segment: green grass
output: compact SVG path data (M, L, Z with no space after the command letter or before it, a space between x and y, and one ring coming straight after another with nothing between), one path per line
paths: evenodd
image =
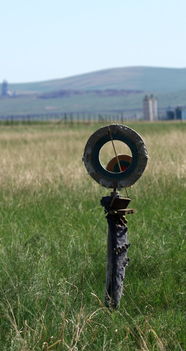
M186 350L185 319L185 289L186 277L185 256L186 252L185 237L186 226L185 221L185 177L179 177L173 167L170 177L167 175L173 159L182 160L177 146L185 141L180 139L180 133L185 133L185 124L140 124L130 125L145 136L151 158L148 169L139 181L129 192L132 199L131 206L137 209L136 214L128 216L129 240L131 244L129 252L130 262L126 272L125 286L120 308L112 313L103 306L105 278L107 225L100 203L100 198L109 192L88 178L81 162L81 152L88 137L98 126L76 126L72 131L69 127L48 125L1 127L0 135L1 153L1 170L5 171L7 167L7 175L0 174L0 201L1 205L0 242L0 351L79 350L96 351L169 350L173 351ZM165 159L158 155L158 147L153 151L154 140L163 148L166 139ZM175 151L169 149L167 134L170 139L178 135ZM67 180L63 174L59 177L56 169L64 160ZM154 163L158 162L158 156L165 167L155 174ZM35 173L29 182L22 175L24 168L27 176L31 170ZM52 163L52 170L49 163L42 176L43 181L38 181L42 168L46 166L47 160ZM77 167L82 168L79 179L76 174ZM56 155L54 145L60 155L59 160ZM28 161L27 148L30 153L30 165ZM40 154L42 148L46 150L46 154ZM5 155L9 161L5 166ZM54 164L50 156L55 158ZM10 165L12 174L8 172ZM77 157L79 163L74 163ZM37 163L39 158L40 168ZM170 151L172 155L169 161Z

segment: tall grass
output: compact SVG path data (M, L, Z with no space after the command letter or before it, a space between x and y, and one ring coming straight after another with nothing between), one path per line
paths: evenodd
M135 215L128 217L129 237L131 244L129 255L131 259L126 274L124 294L118 311L111 313L103 304L105 277L106 241L107 227L103 211L100 205L100 198L109 192L90 179L81 161L84 146L89 136L98 126L82 126L72 127L57 125L0 127L0 201L1 205L0 244L0 350L5 351L62 350L113 351L186 350L185 325L185 285L186 279L185 268L185 202L186 140L185 135L186 125L179 123L169 124L135 124L131 126L142 134L145 140L150 156L148 166L142 178L128 191L132 200L131 205L138 210Z

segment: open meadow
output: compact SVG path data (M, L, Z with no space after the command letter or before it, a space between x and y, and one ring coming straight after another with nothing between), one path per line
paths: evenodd
M128 234L131 245L128 254L130 258L124 283L124 292L119 309L113 312L104 307L107 227L103 209L100 204L101 197L110 194L109 190L102 187L89 177L82 162L82 156L85 144L90 135L103 125L65 125L58 123L7 126L2 124L0 130L0 351L168 351L186 351L186 345L186 216L185 212L186 200L186 123L181 122L147 123L126 123L141 134L145 141L149 155L148 166L140 180L128 192L132 200L130 206L136 209L136 214L128 216ZM125 196L125 190L120 191Z

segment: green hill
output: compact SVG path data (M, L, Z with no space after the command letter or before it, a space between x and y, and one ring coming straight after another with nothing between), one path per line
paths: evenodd
M64 112L80 112L84 111L95 112L110 112L115 111L138 110L142 109L142 102L143 98L146 93L154 93L158 98L160 110L169 106L186 105L186 68L181 69L175 68L139 67L125 67L123 68L117 68L109 69L88 73L67 78L38 82L13 84L9 83L9 87L10 91L15 92L15 96L9 97L0 97L0 115L17 114Z
M175 68L140 67L125 67L123 68L116 68L97 71L62 79L52 80L42 82L14 84L10 85L13 90L19 91L33 92L37 93L40 92L53 91L62 89L79 90L95 90L112 89L141 90L146 91L161 92L165 93L169 92L173 92L186 89L186 68L181 69Z

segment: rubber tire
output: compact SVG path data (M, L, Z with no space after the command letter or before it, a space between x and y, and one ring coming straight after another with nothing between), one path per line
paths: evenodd
M88 172L91 177L101 185L107 188L111 188L120 189L124 187L128 187L134 184L141 176L147 164L148 156L146 147L142 138L137 132L130 128L124 125L111 125L99 129L91 135L86 144L83 157L83 161ZM132 161L130 165L125 172L117 173L110 172L103 167L100 162L99 157L99 153L103 145L107 142L111 140L110 132L113 140L119 140L124 142L130 148L132 155Z

